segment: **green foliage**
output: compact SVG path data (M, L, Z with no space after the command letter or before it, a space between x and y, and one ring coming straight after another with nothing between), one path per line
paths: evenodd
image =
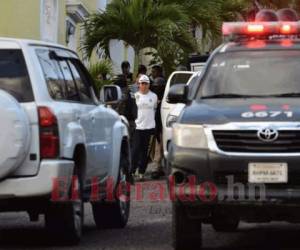
M236 20L241 17L241 13L247 9L250 1L244 0L188 0L184 1L180 0L159 0L162 2L167 3L174 2L181 5L183 10L189 18L189 22L194 26L201 26L203 30L204 40L209 37L209 40L217 39L218 40L221 36L221 29L223 21L232 21Z
M188 25L188 19L181 9L179 5L175 4L169 4L167 5L158 3L156 4L150 0L114 0L109 4L108 4L105 12L100 12L93 15L83 24L86 31L86 37L82 47L91 55L94 48L99 44L99 46L105 49L108 56L109 41L112 39L122 40L131 45L136 51L137 54L141 49L149 47L153 48L157 47L158 42L161 37L167 36L170 41L175 39L180 32L186 32ZM190 48L195 44L189 44Z
M107 55L109 55L109 42L113 39L122 40L133 47L137 58L141 50L145 48L153 48L155 51L155 57L162 61L166 71L171 71L176 67L176 63L186 59L189 53L198 51L197 41L192 36L191 28L199 25L203 28L204 39L208 39L215 44L220 40L222 22L236 19L240 13L247 7L246 0L113 0L107 6L106 11L99 12L92 15L87 19L83 26L86 34L82 47L90 56L94 48L98 46L105 50Z
M186 15L189 20L190 26L191 27L201 26L203 33L203 37L196 52L205 52L207 51L201 48L201 43L206 45L210 42L212 45L211 49L215 48L221 41L221 29L223 21L233 21L240 18L242 12L247 9L248 6L247 1L241 0L184 0L186 1L178 0L158 0L165 4L174 3L180 5L182 10ZM180 62L184 66L189 54L192 52L190 48L184 46L184 41L188 39L181 36L181 41L180 46L172 41L162 41L157 48L157 52L153 54L155 58L160 58L163 63L166 72L172 72Z
M90 64L89 71L95 82L96 86L98 89L99 90L103 87L101 86L107 85L112 83L112 81L107 79L107 78L109 75L111 79L113 75L113 67L112 63L109 59L105 59L91 65Z

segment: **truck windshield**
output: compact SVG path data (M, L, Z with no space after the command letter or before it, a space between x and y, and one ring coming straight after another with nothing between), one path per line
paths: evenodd
M278 97L282 96L289 97L300 97L300 51L287 51L273 50L271 51L263 51L231 52L216 55L211 63L202 83L198 93L198 98L229 98L252 97L264 97L271 96Z
M4 90L16 98L20 102L32 102L34 99L30 81L27 69L23 55L21 50L13 49L2 49L0 52L0 89Z

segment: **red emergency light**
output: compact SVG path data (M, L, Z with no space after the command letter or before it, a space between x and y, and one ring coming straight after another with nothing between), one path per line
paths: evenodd
M249 24L247 27L248 34L249 33L263 33L264 31L264 26L260 24Z
M281 27L281 33L284 34L290 34L292 30L292 29L291 25L287 24L283 24Z
M240 36L260 36L267 35L265 36L278 35L300 35L300 22L226 22L228 23L224 23L222 28L224 37L225 36L235 35Z

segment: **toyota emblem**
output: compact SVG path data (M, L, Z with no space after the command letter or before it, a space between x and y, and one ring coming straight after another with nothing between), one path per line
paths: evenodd
M266 128L259 130L257 134L258 137L261 141L266 142L273 142L278 139L279 135L279 132L275 129L269 128Z

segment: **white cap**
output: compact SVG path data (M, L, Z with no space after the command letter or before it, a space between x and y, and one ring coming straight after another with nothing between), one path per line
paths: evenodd
M139 79L139 83L146 83L150 84L150 80L148 76L146 75L141 75Z

